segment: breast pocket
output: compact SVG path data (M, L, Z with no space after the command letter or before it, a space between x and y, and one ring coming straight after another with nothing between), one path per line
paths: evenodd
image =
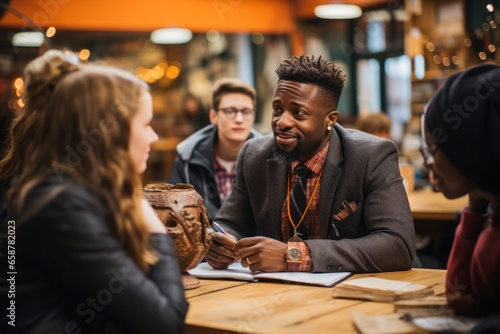
M338 212L331 217L330 224L331 234L331 239L337 240L346 238L353 239L361 237L366 235L366 227L364 223L362 203L360 202L354 205L356 206L354 210L350 210L345 207L345 203L343 203L343 208ZM351 205L349 208L353 206Z

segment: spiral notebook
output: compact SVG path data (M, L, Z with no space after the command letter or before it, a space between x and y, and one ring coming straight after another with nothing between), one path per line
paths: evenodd
M198 278L209 279L229 279L251 281L255 282L265 280L280 281L284 283L291 282L320 286L331 287L341 282L353 274L349 272L319 273L303 272L253 272L248 269L243 267L240 263L234 263L224 270L219 270L213 269L208 263L204 262L187 272Z

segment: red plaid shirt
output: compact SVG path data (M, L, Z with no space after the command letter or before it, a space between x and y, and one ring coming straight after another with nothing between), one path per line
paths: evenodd
M308 202L313 191L324 164L328 152L329 142L313 157L304 163L312 172L307 180L306 193L307 191L306 202ZM313 196L311 203L304 219L301 224L307 223L308 235L309 233L308 239L319 239L319 202L320 186L319 184ZM287 242L291 236L289 231L290 227L290 222L289 222L287 201L286 199L282 209L282 241ZM290 186L290 190L292 189L297 180L297 176L294 171ZM302 163L299 161L293 161L291 164L291 170L295 170L295 167Z
M218 157L214 154L215 178L220 199L222 204L232 191L233 179L234 181L236 163L233 164L231 170L227 171L225 167L221 164Z

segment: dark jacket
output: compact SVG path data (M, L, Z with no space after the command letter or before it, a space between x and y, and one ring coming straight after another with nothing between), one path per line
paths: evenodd
M205 203L210 221L214 220L217 213L221 206L221 203L215 178L215 170L213 158L213 147L217 140L218 136L217 127L213 125L208 125L193 134L182 142L177 147L178 157L175 159L170 178L168 182L172 184L181 183L187 183L193 185L195 189L201 196ZM258 132L252 129L248 139L261 136Z
M17 174L14 173L9 176L3 180L0 180L0 225L8 216L7 195L7 194L10 189L12 183Z
M347 271L358 272L373 272L403 270L411 269L415 253L415 238L413 222L407 196L399 170L397 149L393 142L335 124L331 134L329 150L324 164L320 187L319 218L320 216L319 239L305 240L311 252L315 272ZM239 153L233 190L218 213L216 219L229 233L237 237L264 236L281 241L282 208L287 195L287 172L288 164L285 159L276 159L274 151L275 141L272 135L247 141ZM336 220L335 214L343 208L343 201L353 202L357 203L357 209L342 220Z
M0 258L0 283L1 307L4 312L0 327L1 333L64 333L68 332L93 333L181 333L188 307L172 240L167 234L150 234L150 243L160 256L159 262L146 274L141 271L120 245L106 222L105 210L91 191L83 186L70 184L27 221L20 223L18 219L12 219L2 222ZM29 195L23 214L62 184L54 178L33 190ZM15 306L15 318L6 317L5 310L13 301ZM14 262L8 262L8 258L15 248ZM13 320L16 327L5 324ZM15 279L15 288L11 283Z

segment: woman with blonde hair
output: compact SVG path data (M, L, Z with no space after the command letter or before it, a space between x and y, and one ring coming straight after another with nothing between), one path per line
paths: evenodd
M178 333L182 331L188 307L184 294L179 268L172 242L165 228L152 209L142 197L141 173L145 170L151 144L158 139L150 124L152 117L152 99L145 84L128 72L103 65L75 65L66 61L61 51L50 51L28 64L25 72L26 88L26 111L30 110L34 125L25 120L21 125L26 130L28 154L20 155L10 175L16 171L8 193L9 219L1 225L6 239L0 252L1 273L15 272L15 298L8 297L8 303L15 305L15 316L7 319L10 331L26 333L70 332L89 333ZM11 265L8 260L14 248L7 250L7 244L15 247L15 262ZM1 296L9 296L9 286L1 285Z

